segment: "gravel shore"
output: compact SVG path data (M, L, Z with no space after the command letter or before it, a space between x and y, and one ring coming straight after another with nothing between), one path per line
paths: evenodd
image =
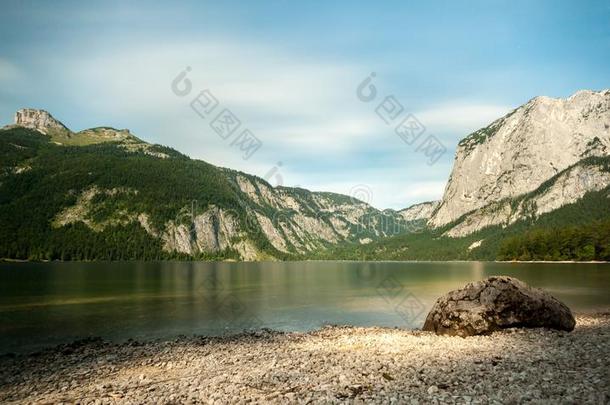
M192 337L165 342L141 342L109 343L96 339L72 343L32 355L0 357L0 403L248 403L372 402L383 403L610 403L610 313L577 316L577 328L571 333L538 329L526 330L512 329L490 335L465 338L436 336L428 332L375 328L329 327L311 333L281 333L266 331L224 338Z

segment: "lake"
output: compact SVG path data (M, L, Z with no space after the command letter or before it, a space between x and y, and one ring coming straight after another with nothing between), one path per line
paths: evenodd
M420 328L428 311L439 296L468 282L499 274L514 276L533 286L543 288L566 303L575 312L590 312L610 309L610 264L439 262L300 262L226 263L182 262L0 263L0 352L27 352L89 336L99 336L111 340L172 338L181 335L218 335L263 327L287 331L306 331L330 324Z

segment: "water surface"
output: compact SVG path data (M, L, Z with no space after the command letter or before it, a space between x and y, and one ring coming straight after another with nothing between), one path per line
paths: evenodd
M88 336L100 336L110 340L171 338L176 336L197 334L216 335L263 327L289 331L311 330L327 324L343 324L416 328L422 325L426 314L437 297L468 282L499 274L515 276L533 286L544 288L563 301L575 311L591 312L610 308L610 264L435 262L300 262L276 263L138 262L58 263L0 263L0 353L30 351Z

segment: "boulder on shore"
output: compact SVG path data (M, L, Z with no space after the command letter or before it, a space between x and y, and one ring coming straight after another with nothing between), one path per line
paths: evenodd
M574 330L575 320L569 308L564 304L549 294L539 289L531 287L516 278L505 276L494 276L481 281L470 283L461 289L452 291L438 299L426 318L423 330L434 332L438 335L465 336L488 334L501 329L515 327L526 327L530 328L543 327L568 331Z

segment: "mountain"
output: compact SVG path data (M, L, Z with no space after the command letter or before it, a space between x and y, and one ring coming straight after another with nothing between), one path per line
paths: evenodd
M64 124L57 120L48 112L44 110L32 109L20 109L15 114L15 123L4 127L5 130L17 128L26 128L31 129L48 136L53 143L60 145L84 145L108 142L120 142L127 147L127 145L146 145L146 143L132 135L127 129L119 130L108 127L101 127L89 129L75 133L68 129Z
M53 137L63 137L70 138L72 135L68 128L49 114L46 110L26 109L20 109L15 114L15 127L22 127L34 129L46 135Z
M450 236L463 236L490 225L501 224L507 225L528 215L540 215L576 201L588 192L599 190L610 184L608 173L591 161L583 161L589 157L610 155L610 89L598 92L583 90L565 99L537 97L487 126L469 135L460 142L457 149L454 166L441 201L428 222L429 227L438 228L453 225L445 232Z
M576 203L588 193L603 190L610 185L610 172L607 157L590 157L579 161L558 173L543 183L533 191L511 198L504 198L498 201L491 202L482 208L469 212L448 225L444 235L455 237L464 236L489 226L498 225L505 227L519 220L530 219L534 220L544 214L558 209L566 205Z
M258 177L192 159L170 148L146 143L127 131L102 126L74 133L46 111L29 109L17 111L14 124L0 129L0 257L22 259L154 259L181 258L253 260L323 259L418 260L482 259L610 260L610 90L580 91L565 99L538 97L461 140L457 148L454 166L442 199L414 205L399 211L378 210L350 196L285 187L273 187Z
M599 260L610 261L610 185L600 190L587 192L582 198L577 198L574 202L536 216L526 215L508 224L490 224L460 236L449 236L452 224L438 228L422 228L418 231L384 238L365 245L358 245L346 242L315 254L315 258L325 260L335 259L354 260ZM606 173L610 173L610 156L588 158L582 165L589 164L603 169ZM523 200L535 199L544 188L523 196ZM552 178L548 184L553 183L557 178Z
M592 260L610 260L610 90L596 92L585 90L564 99L537 97L487 126L472 133L459 142L453 169L441 201L421 204L398 212L407 219L426 219L427 227L422 226L417 232L381 239L365 246L344 243L316 256L322 259L336 258L378 260L493 260L497 259Z
M0 132L0 257L20 259L148 259L181 258L265 260L297 258L344 241L359 244L369 243L379 238L408 231L414 227L397 212L390 210L380 211L357 199L333 193L313 192L298 188L273 187L261 178L192 159L170 148L146 143L125 130L102 127L73 132L44 110L24 109L17 112L14 125L5 126Z

